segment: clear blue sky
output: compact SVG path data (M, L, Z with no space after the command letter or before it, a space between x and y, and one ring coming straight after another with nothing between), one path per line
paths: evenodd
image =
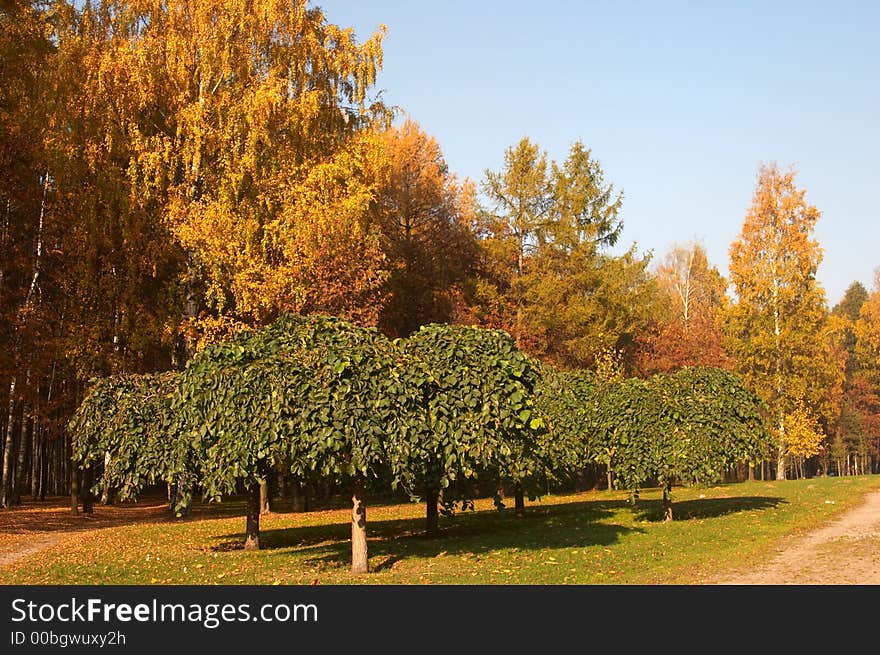
M516 1L314 0L332 22L353 28L362 41L381 23L387 25L383 69L377 85L387 103L401 107L439 142L452 171L480 182L487 168L499 170L505 149L527 135L554 159L563 160L571 143L580 138L601 163L607 179L624 192L622 244L661 256L673 242L699 239L705 244L711 261L727 274L729 244L738 234L752 195L760 162L796 167L798 186L808 189L806 198L823 213L815 233L826 254L817 274L832 306L855 279L871 289L875 269L880 265L880 208L880 2L745 2Z

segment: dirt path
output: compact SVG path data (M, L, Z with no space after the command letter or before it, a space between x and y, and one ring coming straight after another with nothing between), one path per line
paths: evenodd
M102 506L92 514L70 515L69 500L55 498L44 501L26 501L24 505L0 512L0 568L26 557L63 540L74 538L79 534L86 531L140 522L152 522L168 520L166 509L167 503L162 499L148 499L144 502L115 506Z
M762 568L728 576L706 583L710 584L761 585L880 585L880 490L868 495L863 504L849 511L827 526L802 536L789 539L780 549L775 558Z
M56 543L66 536L74 534L71 531L66 533L59 533L36 536L30 539L25 543L17 544L6 550L0 551L0 568L30 555L40 551Z

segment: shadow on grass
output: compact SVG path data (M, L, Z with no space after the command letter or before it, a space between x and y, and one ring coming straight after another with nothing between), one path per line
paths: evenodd
M683 520L713 518L744 511L772 509L789 502L779 497L757 496L744 496L742 497L731 497L698 499L676 502L673 498L672 509L674 520ZM661 501L657 500L640 500L636 507L640 520L655 521L663 521L663 515Z
M506 549L535 550L613 544L623 533L644 532L639 528L604 522L614 516L614 511L628 504L624 501L586 501L544 506L529 506L526 518L517 518L511 509L500 512L493 510L459 513L453 518L441 517L441 534L433 539L424 536L425 518L371 521L367 523L370 557L382 560L373 570L390 569L397 561L411 557L431 557L441 554L479 554ZM313 564L344 566L350 561L350 522L341 522L328 525L261 530L260 537L262 550L295 550ZM242 536L238 533L218 535L214 538L225 540L212 547L219 551L241 548Z
M367 526L371 559L378 560L373 566L374 572L392 568L396 562L412 557L428 558L443 554L481 554L507 549L533 550L611 545L626 534L646 532L641 528L608 522L621 509L632 508L639 521L662 521L660 500L642 500L634 507L626 500L609 499L545 505L529 505L526 518L517 518L511 508L500 512L493 510L459 513L453 518L441 517L441 534L433 539L424 536L425 518L372 521ZM261 548L282 555L294 550L310 564L345 567L350 561L350 522L261 530ZM711 518L746 511L773 509L786 502L782 497L743 497L711 498L672 502L675 520ZM242 534L216 535L221 541L212 550L223 551L242 549Z

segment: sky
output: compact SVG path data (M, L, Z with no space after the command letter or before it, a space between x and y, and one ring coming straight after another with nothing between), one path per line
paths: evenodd
M623 231L618 251L635 243L640 253L653 252L655 262L676 242L702 241L712 264L727 275L730 243L739 235L762 161L797 170L796 183L822 214L814 233L825 253L817 275L832 307L852 282L859 281L871 290L878 266L880 162L880 2L689 1L639 2L624 0L587 1L451 0L315 0L330 22L353 29L362 42L383 23L388 29L383 45L384 61L375 90L437 139L452 172L480 183L487 169L500 171L505 150L526 136L547 152L548 159L563 161L574 141L581 140L601 164L606 180L623 192Z

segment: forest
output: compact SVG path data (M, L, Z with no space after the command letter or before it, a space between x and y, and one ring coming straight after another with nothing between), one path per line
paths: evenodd
M92 482L71 460L76 454L71 419L101 381L122 376L187 376L213 357L241 356L222 350L297 317L332 317L346 326L333 343L380 351L398 339L426 362L437 356L429 346L474 327L501 336L534 367L547 366L561 376L587 371L595 380L640 392L658 376L697 385L703 370L722 370L759 399L774 448L762 461L730 466L726 474L740 480L880 473L880 268L871 289L855 280L833 308L816 276L824 252L814 233L820 215L791 167L758 163L753 195L738 236L729 246L728 278L688 234L666 253L615 252L629 237L624 228L625 200L589 145L574 139L564 159L556 161L528 137L510 145L498 170L487 170L481 180L461 179L448 167L440 144L403 108L385 105L374 87L383 62L383 29L358 42L352 30L327 21L321 9L305 1L191 0L3 0L0 6L0 372L1 507L13 507L30 498L73 494L72 509ZM598 455L580 467L577 485L613 485L611 468ZM230 491L222 472L214 471L217 493ZM305 367L296 383L304 390L311 380Z

